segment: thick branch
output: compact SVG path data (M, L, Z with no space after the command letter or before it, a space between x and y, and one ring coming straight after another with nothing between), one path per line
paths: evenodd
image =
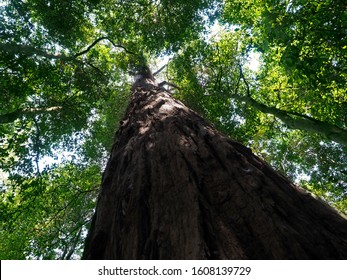
M268 113L274 115L287 125L290 129L297 129L309 131L321 134L330 140L331 140L344 145L347 146L347 130L334 125L329 123L318 120L306 115L295 112L286 111L260 103L251 97L250 91L250 87L248 82L244 75L241 64L239 64L239 68L240 74L235 93L231 97L237 100L245 102L249 105L259 110L264 113ZM238 95L239 85L241 78L246 86L247 96Z
M88 52L98 43L103 40L107 40L114 46L112 47L121 48L126 52L130 54L136 55L137 54L129 50L125 47L119 44L114 43L110 38L106 37L101 37L94 41L91 45L86 48L86 50L80 52L74 55L74 57L77 57L82 55Z
M178 86L172 83L167 81L162 81L164 82L160 82L158 85L158 86L163 87L166 85L176 89L180 90L182 89Z
M248 104L264 113L268 113L273 115L277 117L286 124L289 128L309 131L321 134L331 140L344 145L347 146L347 130L339 127L301 114L289 112L275 108L276 107L267 106L258 102L249 96L243 96L237 94L230 96L237 100L245 102Z

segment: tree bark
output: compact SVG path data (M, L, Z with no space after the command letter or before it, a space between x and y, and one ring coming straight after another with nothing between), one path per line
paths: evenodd
M250 149L220 133L194 112L175 99L164 89L156 85L151 77L142 77L133 86L133 96L117 134L108 163L103 176L102 186L92 224L85 245L83 259L334 259L347 258L347 221L328 205L314 198L308 193L293 184L252 153Z

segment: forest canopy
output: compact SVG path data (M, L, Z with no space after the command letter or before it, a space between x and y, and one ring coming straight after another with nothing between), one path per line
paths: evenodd
M196 111L226 135L250 147L253 152L296 183L345 213L347 209L347 6L346 0L193 0L189 1L173 0L114 0L72 1L52 0L0 1L0 236L0 259L80 259L84 239L94 210L102 175L116 131L129 100L135 66L145 59L153 71L161 70L155 78L159 81L166 81L174 96Z

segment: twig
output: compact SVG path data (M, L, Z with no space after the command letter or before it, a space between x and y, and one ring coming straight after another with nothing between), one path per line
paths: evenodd
M104 72L99 69L99 68L88 62L84 62L98 72L99 72L99 75L100 73L103 77L105 75Z

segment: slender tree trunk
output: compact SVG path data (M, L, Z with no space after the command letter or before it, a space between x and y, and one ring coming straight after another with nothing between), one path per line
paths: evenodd
M96 210L87 239L83 259L332 259L347 258L347 221L338 214L330 207L294 185L251 152L251 150L220 133L195 113L173 98L164 89L159 87L150 79L141 79L133 86L133 97L117 133L110 158L103 176L102 186Z
M339 127L330 123L318 120L302 114L281 110L275 107L267 106L258 102L249 96L235 95L230 96L237 100L245 102L250 105L264 113L268 113L273 115L280 119L287 126L292 129L298 129L311 132L320 134L328 139L336 142L343 145L347 146L347 129Z

